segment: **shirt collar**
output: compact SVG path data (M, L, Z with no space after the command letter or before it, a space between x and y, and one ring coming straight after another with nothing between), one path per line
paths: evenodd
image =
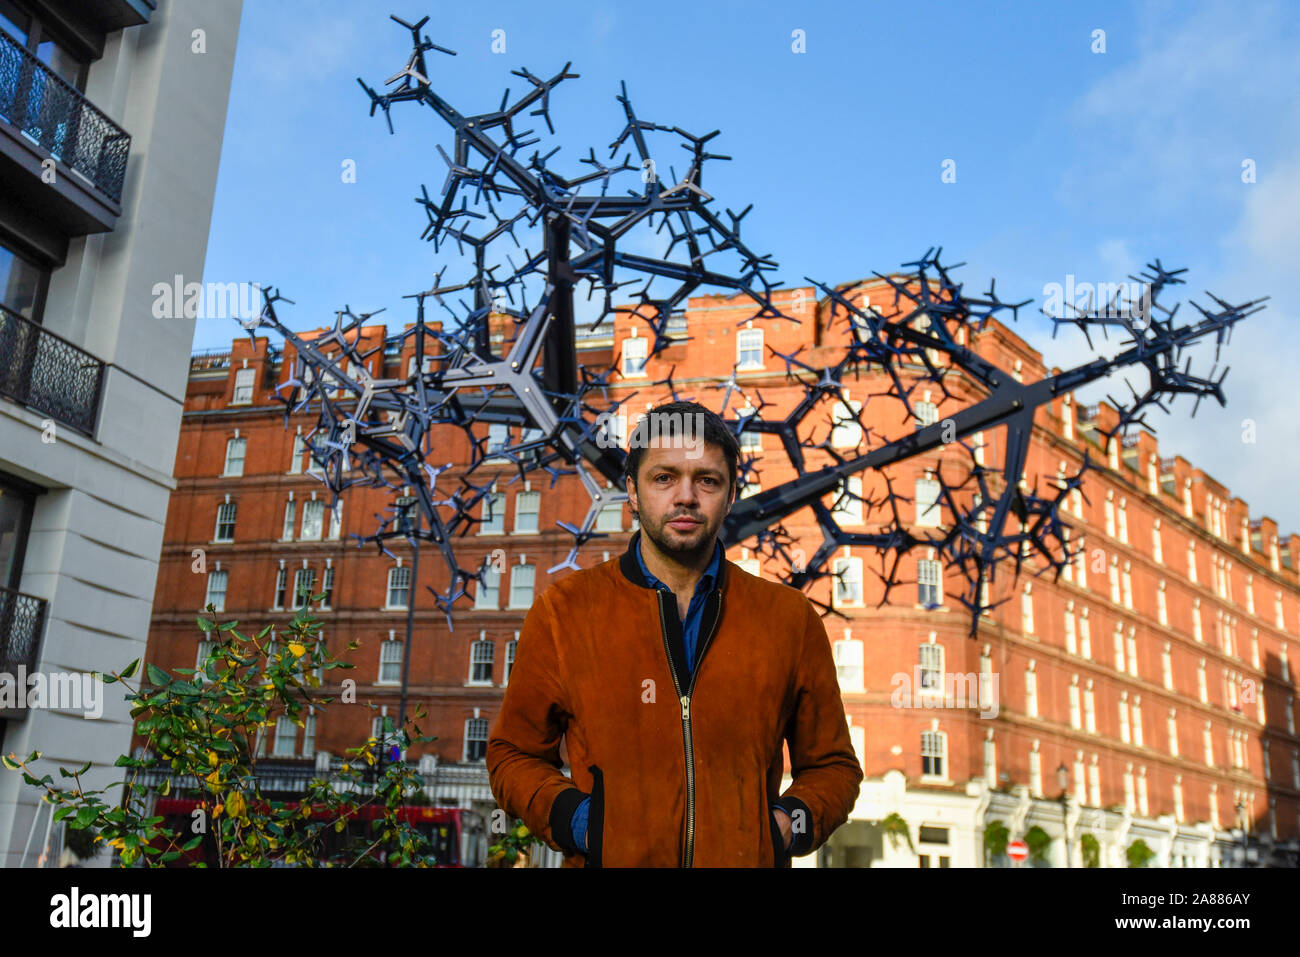
M722 553L721 541L715 541L714 553L709 565L696 587L697 592L710 590L717 577ZM639 566L652 588L668 588L668 586L656 578L649 570L645 563L641 553L641 545L644 537L638 536L637 546L633 549Z

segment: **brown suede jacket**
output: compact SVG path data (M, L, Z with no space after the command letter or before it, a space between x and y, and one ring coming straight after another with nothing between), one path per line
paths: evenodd
M695 670L688 672L676 598L649 586L637 562L638 531L621 557L564 577L541 594L526 616L504 700L487 744L486 763L496 803L551 847L564 853L564 867L663 866L789 867L791 857L813 852L848 818L864 775L852 746L827 633L814 607L798 589L751 575L724 557L702 615ZM586 856L579 850L571 829L572 811L590 794ZM793 844L784 850L769 806L776 800L792 814ZM789 744L792 785L778 796L784 768L783 739ZM573 779L561 773L560 738L565 737Z

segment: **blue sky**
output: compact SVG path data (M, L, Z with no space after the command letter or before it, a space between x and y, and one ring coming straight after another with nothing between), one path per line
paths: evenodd
M1209 304L1206 289L1234 302L1271 294L1269 309L1239 325L1225 351L1227 408L1203 401L1194 419L1186 396L1149 415L1165 455L1182 454L1289 531L1300 529L1293 477L1300 472L1300 432L1282 384L1292 380L1300 346L1289 288L1300 260L1300 12L1290 3L829 3L485 4L359 3L342 0L245 0L204 280L273 283L297 303L280 313L295 328L317 328L346 303L357 311L387 307L390 323L414 316L403 295L429 288L436 268L459 261L420 239L425 217L413 201L423 183L436 195L446 171L434 144L451 145L448 129L429 109L395 108L395 136L369 108L355 77L378 89L407 59L409 34L386 18L432 16L423 32L458 56L431 55L433 88L463 113L487 112L526 89L516 68L549 78L569 61L580 79L563 81L552 95L553 138L537 118L542 150L562 146L551 166L574 174L589 145L603 161L624 120L615 96L624 80L639 117L701 134L722 130L709 146L733 160L706 165L706 186L720 209L753 206L742 231L750 246L777 259L784 284L836 283L888 271L940 244L971 291L983 291L992 276L1003 299L1035 299L1015 327L1052 364L1069 367L1092 357L1082 337L1035 314L1047 283L1120 281L1154 257L1189 271L1176 299ZM195 349L224 347L240 330L233 320L199 320ZM1082 402L1130 394L1118 375L1078 393ZM1214 359L1212 343L1193 349L1193 372L1207 374ZM356 161L356 183L343 183L343 161ZM1242 442L1243 419L1255 422L1256 442ZM956 182L941 182L943 161L955 162ZM792 52L794 30L804 31L807 52ZM1242 182L1243 161L1254 161L1256 182ZM491 52L495 30L504 31L505 53ZM1105 30L1105 53L1093 52L1095 30Z

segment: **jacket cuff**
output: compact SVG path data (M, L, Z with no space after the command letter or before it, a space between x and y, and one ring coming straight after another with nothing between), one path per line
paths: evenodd
M814 847L813 819L810 809L803 801L796 797L785 795L774 803L790 816L794 830L792 843L787 853L791 857L800 856L810 853Z
M570 787L561 792L555 799L548 817L548 822L553 840L566 853L581 853L572 831L572 816L578 805L589 795L575 787Z

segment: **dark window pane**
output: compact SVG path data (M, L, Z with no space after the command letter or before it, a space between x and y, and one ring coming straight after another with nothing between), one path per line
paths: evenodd
M4 246L0 244L0 305L34 321L40 322L44 293L48 280L48 272L20 257Z
M23 554L33 508L33 497L13 488L0 483L0 585L17 591L21 575Z

